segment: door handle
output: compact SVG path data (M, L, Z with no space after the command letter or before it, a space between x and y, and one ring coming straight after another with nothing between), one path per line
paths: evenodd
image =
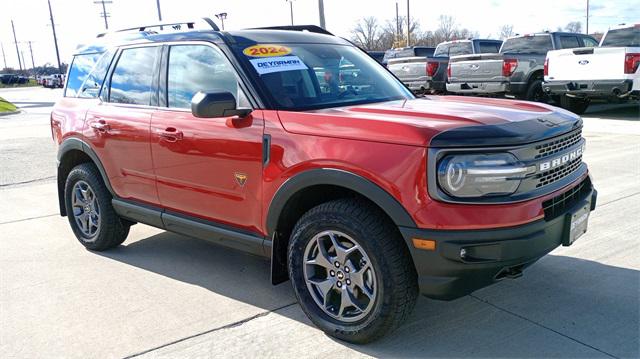
M107 124L105 120L99 120L95 122L91 122L90 127L97 130L101 132L106 132L110 130L110 126Z
M177 129L172 127L169 127L165 129L156 129L156 132L159 137L164 140L168 142L175 142L183 139L184 136L182 131L178 131Z

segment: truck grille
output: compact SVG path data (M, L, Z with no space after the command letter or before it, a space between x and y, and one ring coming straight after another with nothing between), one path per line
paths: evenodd
M564 213L588 195L592 189L592 185L589 177L588 177L574 188L542 203L545 220L549 221Z
M580 156L572 161L568 162L564 165L548 171L536 175L538 182L536 185L536 188L542 187L555 182L563 178L572 173L579 168L582 162L582 156Z
M534 148L538 151L534 159L538 159L552 155L570 147L574 145L580 141L582 137L581 138L582 129L579 129L572 132L557 139L544 143L538 145Z

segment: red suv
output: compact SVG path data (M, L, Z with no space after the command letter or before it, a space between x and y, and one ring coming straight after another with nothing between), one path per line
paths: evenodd
M502 279L521 276L522 270L561 244L569 245L586 231L588 215L595 208L596 194L582 158L585 142L581 135L582 120L570 112L539 103L465 97L416 97L380 64L352 44L315 26L267 28L236 31L195 31L189 22L187 31L155 32L148 27L102 35L93 43L79 48L70 67L64 96L51 113L52 134L58 146L58 190L61 215L66 216L77 239L90 250L102 251L122 244L133 224L142 223L270 258L273 284L290 279L302 309L317 326L332 336L358 343L373 341L400 324L411 312L418 294L445 300L457 298Z

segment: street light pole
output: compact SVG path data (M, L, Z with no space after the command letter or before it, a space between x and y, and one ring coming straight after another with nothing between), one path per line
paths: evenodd
M410 8L410 0L407 0L407 47L410 47Z
M22 65L22 63L20 57L20 53L16 36L14 24L13 20L11 20L11 22L13 33L16 50L19 63L19 67L21 71L23 70Z
M396 46L398 46L400 42L400 36L401 38L400 30L399 11L398 3L396 0L396 40Z
M291 23L292 27L294 25L293 14L293 0L286 0L290 5L290 13Z
M228 14L225 12L222 13L216 14L215 13L215 17L221 20L222 31L223 30L225 29L224 25L224 21L227 17Z
M160 4L160 0L156 0L157 6L158 17L159 21L162 21L162 17Z
M0 45L2 52L4 63L4 67L6 70L7 66L6 57L3 45L1 42Z
M319 17L320 27L324 29L326 29L325 19L324 6L324 1L322 0L318 0L319 10Z
M589 34L589 4L589 0L587 0L586 18L586 34Z
M54 43L56 51L57 62L58 66L58 71L61 72L61 67L59 51L58 46L57 37L55 29L55 25L51 7L50 0L48 0L48 5L50 16L51 25L54 39Z

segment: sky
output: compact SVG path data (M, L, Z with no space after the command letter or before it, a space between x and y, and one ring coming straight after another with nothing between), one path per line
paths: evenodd
M526 33L561 27L572 21L585 22L587 0L412 0L410 4L411 16L420 22L422 30L436 30L439 15L452 15L458 25L479 33L483 37L497 36L502 25L513 24L515 33ZM56 58L47 0L0 0L0 42L4 49L7 66L18 68L18 59L11 27L13 18L19 48L29 68L31 63L28 41L31 41L35 65L56 64ZM207 0L160 0L162 14L164 21L194 19L208 16L216 21L214 13L228 12L224 29L231 30L261 26L290 25L289 3L285 0ZM105 32L104 19L99 15L103 7L92 0L50 0L55 21L61 60L68 63L78 43L86 43L100 33ZM381 23L395 18L395 5L398 1L401 16L407 13L406 0L324 0L326 24L328 30L339 36L350 37L350 32L361 17L372 16L377 17ZM611 26L621 23L640 23L640 0L590 0L590 32L604 32ZM107 6L109 29L116 29L158 23L156 0L113 0ZM318 0L293 0L293 15L295 24L319 24ZM1 57L0 68L5 67Z

